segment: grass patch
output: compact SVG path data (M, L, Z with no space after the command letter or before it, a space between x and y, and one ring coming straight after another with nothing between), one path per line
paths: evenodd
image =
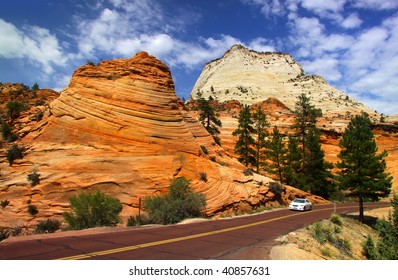
M329 244L336 248L341 254L347 255L351 256L352 249L352 245L351 241L347 239L340 236L343 230L343 222L341 217L336 214L331 214L329 221L325 221L316 223L310 226L309 229L312 234L312 236L316 239L318 243L325 246L320 248L322 255L329 257L331 256L328 251L327 244Z

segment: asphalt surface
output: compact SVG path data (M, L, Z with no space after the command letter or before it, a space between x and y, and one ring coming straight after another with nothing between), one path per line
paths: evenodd
M275 244L274 239L280 236L315 222L329 217L335 211L340 214L358 212L358 203L354 204L338 204L336 208L331 204L314 206L313 210L304 212L290 211L286 209L267 212L260 214L228 219L223 219L180 225L153 227L132 228L104 233L59 237L44 236L40 239L0 243L0 259L15 260L84 259L94 259L111 260L118 259L131 260L135 259L144 260L185 260L216 259L266 259L270 248ZM365 210L387 206L387 203L365 203Z

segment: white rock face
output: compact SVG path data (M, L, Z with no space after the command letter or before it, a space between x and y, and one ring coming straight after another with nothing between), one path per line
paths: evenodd
M198 92L201 92L204 98L209 98L210 95L222 102L232 100L237 100L242 103L250 105L268 99L270 96L276 98L286 105L289 109L294 110L295 104L297 97L302 93L306 93L311 97L311 101L316 107L320 108L325 116L348 115L357 114L363 111L368 113L376 119L380 117L373 110L365 106L342 92L331 86L321 77L317 75L305 75L302 67L289 54L279 53L259 53L255 51L249 50L244 47L239 45L234 45L230 50L225 53L223 57L206 64L191 93L191 98L196 100Z

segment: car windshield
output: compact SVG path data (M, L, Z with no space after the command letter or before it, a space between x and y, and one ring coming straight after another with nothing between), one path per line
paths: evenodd
M299 203L305 203L305 199L296 199L292 202Z

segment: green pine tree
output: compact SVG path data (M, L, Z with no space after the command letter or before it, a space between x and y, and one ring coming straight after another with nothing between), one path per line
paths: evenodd
M284 176L285 176L284 172L286 168L286 159L288 151L284 142L283 141L283 135L279 131L277 126L274 126L274 128L269 141L268 140L266 153L267 157L271 163L268 166L268 171L272 174L276 174L281 184L285 183L284 182Z
M286 157L286 161L285 159L286 164L284 168L284 182L289 185L294 186L298 188L303 188L304 184L303 174L301 169L302 155L301 149L299 147L298 141L294 136L289 136L288 139L288 148L287 146L288 151Z
M255 164L255 151L253 148L254 143L255 143L254 139L251 135L256 131L253 127L252 114L251 116L250 106L244 104L244 106L240 113L238 121L238 128L234 131L232 135L238 138L237 142L235 146L235 151L239 156L238 160L243 163L247 167Z
M315 106L310 103L310 97L303 93L298 96L294 113L295 115L295 122L292 129L295 129L301 145L302 155L302 166L306 162L305 160L307 141L307 136L312 128L316 127L317 118L323 115L320 109L316 109Z
M266 139L268 135L267 129L268 129L270 125L264 112L261 107L257 107L256 111L253 115L254 129L255 141L254 145L255 153L255 162L256 172L259 173L260 168L266 165L265 158L265 150L267 145L267 141Z
M394 260L398 260L398 197L395 193L391 201L391 204L393 208L393 213L390 213L388 220L382 219L377 220L375 228L377 229L379 236L377 243L374 242L370 235L368 237L364 245L363 246L364 252L368 259Z
M222 123L220 119L219 119L215 108L210 101L203 98L201 93L197 93L198 99L198 103L197 110L199 110L199 120L201 123L205 128L212 136L215 142L219 145L221 145L221 143L219 135L220 133L219 128L222 127ZM214 100L213 98L210 100Z
M389 195L392 183L392 177L386 171L386 163L384 159L387 157L387 151L377 154L378 150L371 127L372 124L368 114L364 113L352 118L348 126L342 135L339 144L341 151L338 156L340 160L336 165L340 170L338 178L341 190L348 190L350 195L359 199L359 220L363 222L363 203L365 199L376 201Z
M309 191L310 193L318 195L328 199L334 191L333 176L331 172L333 165L325 160L325 153L321 146L320 141L319 143L320 134L319 130L315 126L308 131L306 142L305 161L303 165L303 172L306 191Z

